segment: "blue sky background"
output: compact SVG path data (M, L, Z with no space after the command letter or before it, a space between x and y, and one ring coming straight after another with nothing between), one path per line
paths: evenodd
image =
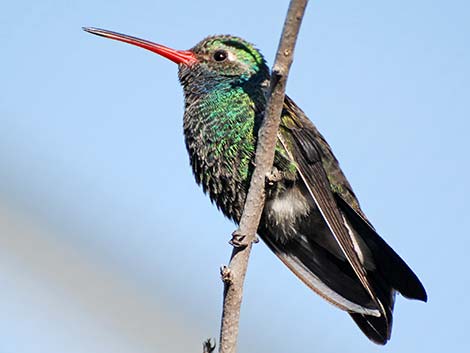
M176 65L142 49L92 36L80 30L82 26L104 27L185 50L209 34L237 34L258 45L271 65L287 7L287 2L230 1L73 1L5 2L0 13L1 56L0 125L0 353L200 352L203 339L218 336L222 289L218 267L229 259L231 248L226 244L234 228L209 202L193 181L182 137L183 96L176 77ZM334 308L309 291L261 244L255 247L250 264L241 321L240 352L458 352L468 352L470 278L468 260L470 218L466 210L470 191L469 158L470 6L468 1L416 1L311 1L305 17L288 86L289 93L327 137L369 217L384 238L402 255L423 281L430 295L428 304L397 299L392 340L385 348L369 343L346 314Z

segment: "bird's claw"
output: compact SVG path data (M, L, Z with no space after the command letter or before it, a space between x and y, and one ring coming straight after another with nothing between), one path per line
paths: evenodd
M247 241L247 237L246 235L241 233L239 229L236 229L232 234L232 238L229 242L233 247L240 248L244 248L246 247L251 244ZM258 237L257 238L256 234L253 240L252 243L258 243L259 241Z
M239 248L243 248L249 245L246 241L246 235L241 233L239 229L236 229L232 234L232 239L228 242L234 247Z

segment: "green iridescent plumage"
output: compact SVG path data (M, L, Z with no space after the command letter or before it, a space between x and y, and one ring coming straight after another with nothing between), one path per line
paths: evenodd
M248 43L237 38L229 36L210 37L192 49L202 59L197 68L180 65L179 77L185 91L185 104L184 127L186 142L196 179L217 205L228 217L236 221L240 218L252 170L257 131L262 118L262 107L266 104L262 86L263 81L269 77L268 69L261 55ZM211 58L216 51L223 51L230 55L237 55L236 61L232 60L233 64L220 63ZM236 52L228 52L229 48L236 48ZM206 85L207 77L212 81Z
M259 235L276 254L304 283L333 304L349 312L364 333L376 343L385 344L390 337L395 293L400 292L407 297L426 300L426 293L418 279L404 262L378 235L361 210L359 204L330 147L315 127L287 95L282 113L273 169L280 177L276 182L267 184L267 200L258 231ZM269 78L269 71L261 54L250 44L240 38L229 36L208 37L190 50L195 54L195 61L189 65L179 64L179 76L185 95L184 132L191 163L196 180L226 216L238 222L241 216L253 167L256 138L266 105L266 89Z
M266 202L258 230L258 234L275 254L309 287L331 303L348 312L363 332L374 342L384 344L391 338L392 314L397 291L407 298L427 301L426 291L414 273L377 233L365 216L328 143L300 108L286 95L282 113L272 175L276 175L276 179L268 178L266 185ZM238 223L242 213L252 173L257 136L266 105L266 90L270 77L269 70L260 52L243 39L227 35L208 37L188 51L179 51L140 39L105 30L86 28L91 33L137 45L155 52L179 64L179 76L185 95L184 134L191 165L197 182L227 217Z

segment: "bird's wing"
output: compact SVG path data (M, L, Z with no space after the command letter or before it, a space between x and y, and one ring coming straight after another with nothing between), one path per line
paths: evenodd
M309 287L331 303L348 312L363 332L374 342L384 344L390 339L392 324L392 315L396 290L409 298L426 301L426 292L418 278L406 264L376 232L361 210L358 201L327 142L301 110L286 96L278 137L277 162L275 157L275 165L283 170L281 157L293 161L296 167L297 178L294 187L301 191L302 195L311 196L311 202L319 209L297 223L293 237L282 240L278 235L279 229L264 222L259 230L259 234L276 255Z
M345 183L332 183L329 179L322 160L322 148L329 148L328 145L320 147L317 141L321 136L311 122L306 118L304 113L286 96L283 115L278 137L290 159L296 162L298 172L315 204L339 247L362 285L379 311L382 316L387 317L387 311L376 294L358 254L355 249L354 240L354 235L348 227L342 214L338 207L332 188L340 188L350 189L349 185L345 179Z
M406 298L427 301L427 295L424 287L416 275L400 256L378 235L374 228L339 195L335 193L335 197L339 208L345 216L349 223L360 236L364 243L373 255L375 262L376 270L380 271L382 277L386 277L390 286L399 292Z

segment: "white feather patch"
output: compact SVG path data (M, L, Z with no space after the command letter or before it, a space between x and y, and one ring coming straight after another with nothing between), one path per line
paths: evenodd
M364 256L357 240L357 237L355 233L352 228L351 228L344 215L342 215L342 218L345 226L347 230L353 244L354 249L357 254L360 261L364 266L365 261L364 260Z
M295 224L298 219L307 215L310 209L310 206L307 200L298 189L292 188L279 195L275 198L268 201L266 205L269 222L273 225L275 225L278 230L274 235L282 242L287 241L297 235L297 231L295 228Z

